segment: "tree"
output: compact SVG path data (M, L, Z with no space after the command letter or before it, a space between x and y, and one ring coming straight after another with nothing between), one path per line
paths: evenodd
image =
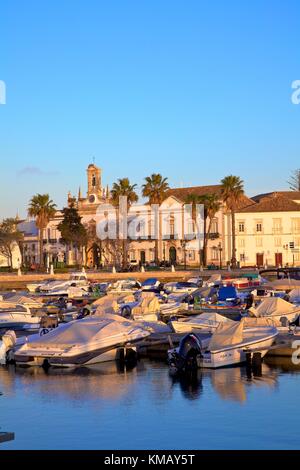
M231 264L234 269L237 263L236 256L236 246L235 223L235 212L244 194L243 180L237 176L230 175L225 177L221 181L222 188L221 190L222 198L227 208L231 214L231 227L232 247Z
M288 180L288 182L289 186L292 191L300 191L300 169L297 169L292 172L289 182Z
M0 253L7 259L7 263L10 268L14 267L13 266L13 250L15 246L19 244L19 243L23 238L23 234L17 229L18 219L12 218L5 218L0 225Z
M122 216L126 216L127 221L127 216L130 208L133 203L138 201L138 196L135 190L137 185L135 184L130 184L129 178L121 178L123 179L118 179L118 181L114 183L111 192L110 192L112 204L117 208L118 216L117 218L120 222L120 197L124 195L127 199L127 206L125 210L127 210L127 214L122 214ZM127 258L128 242L128 238L123 236L122 243L122 266L124 270L128 263Z
M145 178L145 182L142 187L142 193L143 197L148 197L150 205L155 204L160 205L166 197L167 190L169 189L169 185L167 181L167 178L163 178L161 174L153 174ZM158 249L159 239L155 236L155 264L157 265L159 264L158 253Z
M192 217L195 223L197 218L196 208L197 204L203 204L204 208L204 230L202 260L204 267L207 263L207 251L208 241L210 237L212 222L217 212L220 210L221 206L220 198L217 194L213 193L211 194L207 194L200 196L196 194L190 194L186 199L186 203L192 205ZM207 224L207 218L208 220L208 227Z
M63 220L59 223L57 227L61 234L62 243L66 245L69 249L73 250L73 248L79 249L85 247L87 244L87 238L88 238L86 229L81 222L81 218L74 204L70 204L72 205L63 209Z
M32 197L29 203L28 212L28 216L36 218L36 224L39 230L39 248L40 266L44 266L43 249L43 232L46 228L49 222L54 216L56 212L56 204L50 199L49 194L37 194Z

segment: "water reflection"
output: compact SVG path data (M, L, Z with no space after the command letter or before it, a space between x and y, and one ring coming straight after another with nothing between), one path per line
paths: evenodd
M170 376L172 383L173 387L179 386L181 390L184 397L188 399L193 400L198 399L202 393L203 389L202 377L202 373L200 369L192 371L188 373L176 376Z
M22 393L29 394L33 392L37 392L48 398L60 396L77 400L84 400L99 398L104 399L115 400L130 393L130 390L134 385L138 371L140 372L144 368L143 363L139 363L137 367L133 368L120 367L116 362L108 362L106 363L73 369L65 368L51 368L47 371L40 367L18 368L11 366L0 368L0 381L1 389L7 397L16 394L18 388L22 388Z
M40 395L43 400L69 399L82 402L90 400L114 401L119 400L123 401L128 405L132 404L137 399L142 398L140 394L142 386L146 387L150 399L157 404L162 404L172 399L178 389L186 400L198 400L212 388L219 398L242 403L246 401L249 394L253 388L262 387L274 388L278 387L278 377L283 372L300 372L300 366L293 365L290 358L269 358L267 362L262 363L261 370L252 371L244 367L235 367L212 370L206 369L196 371L190 374L178 377L171 377L165 364L146 361L142 361L132 368L125 367L121 368L117 363L111 362L74 369L60 369L50 368L46 373L42 368L34 367L30 368L0 367L0 389L7 397L16 395L21 390L22 395Z
M210 383L217 395L224 400L228 400L240 402L246 401L247 397L247 390L252 386L258 387L262 386L271 388L275 388L278 382L277 379L280 372L263 363L261 369L258 373L251 372L245 367L239 367L225 368L213 370L209 369L198 370L185 375L171 378L174 387L179 386L182 393L185 398L192 400L200 398L201 394L205 392L206 382Z

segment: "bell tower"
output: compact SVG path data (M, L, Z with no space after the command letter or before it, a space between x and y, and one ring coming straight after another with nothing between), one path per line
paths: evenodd
M89 165L87 169L88 189L88 198L92 197L90 196L96 196L99 200L102 196L102 180L101 176L102 170L98 167L97 167L94 163Z

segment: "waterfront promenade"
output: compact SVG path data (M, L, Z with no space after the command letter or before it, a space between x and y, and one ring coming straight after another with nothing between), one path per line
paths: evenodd
M205 270L201 271L194 268L189 270L178 270L174 272L165 270L149 271L142 272L138 271L130 272L116 272L118 273L99 271L86 271L89 280L95 282L115 281L120 279L135 278L140 280L144 280L151 277L155 277L162 281L167 281L169 282L181 280L187 280L191 278L199 276L205 278L207 278L214 274L222 273L222 277L235 277L243 274L255 272L255 269L241 269L232 271L224 270ZM15 273L4 273L0 274L0 290L11 289L24 289L28 283L49 279L69 279L71 271L66 273L56 273L52 275L44 273L27 273L19 276Z

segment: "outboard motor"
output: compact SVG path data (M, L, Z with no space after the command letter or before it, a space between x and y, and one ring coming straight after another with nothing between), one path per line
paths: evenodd
M202 350L201 339L195 334L191 333L184 336L180 343L178 350L174 350L170 353L169 358L169 365L171 370L176 373L187 372L198 368L198 362L202 356Z
M15 332L13 330L9 330L2 336L2 340L0 340L0 364L3 365L10 361L10 353L15 345L17 340Z

